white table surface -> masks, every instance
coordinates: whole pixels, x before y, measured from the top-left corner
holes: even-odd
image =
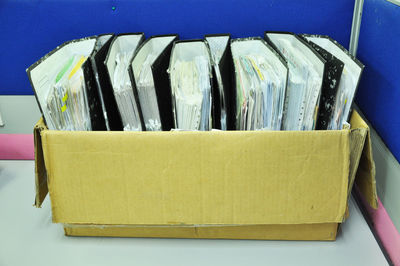
[[[173,239],[121,238],[86,237],[66,237],[61,225],[52,223],[51,218],[50,201],[47,197],[41,209],[37,209],[32,206],[34,201],[34,161],[0,161],[0,266],[28,265],[27,266],[39,265],[43,266],[74,265],[201,265],[324,265],[378,266],[389,265],[354,200],[350,201],[350,217],[342,226],[336,242],[300,241],[221,240]]]

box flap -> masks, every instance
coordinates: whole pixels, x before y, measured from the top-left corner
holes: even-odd
[[[358,168],[362,152],[364,148],[365,141],[368,131],[368,127],[361,118],[354,110],[352,117],[351,123],[350,142],[350,170],[349,179],[348,194],[348,198],[350,197],[352,189]]]
[[[373,160],[371,140],[369,127],[366,123],[356,111],[353,111],[351,122],[352,128],[366,129],[365,143],[361,155],[355,179],[355,183],[371,207],[375,209],[378,207],[377,199],[376,182],[375,177],[376,173],[374,160]]]
[[[46,129],[46,125],[45,125],[42,117],[37,123],[34,128],[34,141],[35,163],[35,191],[36,189],[35,197],[35,201],[34,205],[39,208],[43,202],[48,192],[46,167],[45,169],[43,154],[41,136],[41,132]]]
[[[67,132],[44,130],[42,134],[43,148],[48,174],[48,181],[54,222],[67,223],[168,225],[173,224],[230,224],[234,225],[257,224],[293,224],[342,222],[346,207],[349,169],[349,130],[333,131],[223,131],[201,132]]]

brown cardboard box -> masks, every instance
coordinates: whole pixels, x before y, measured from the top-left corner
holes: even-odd
[[[323,240],[335,240],[339,223],[345,219],[349,191],[356,177],[356,182],[372,204],[376,201],[373,160],[371,156],[368,127],[355,111],[351,120],[352,130],[328,131],[235,131],[187,132],[74,132],[47,130],[41,119],[35,127],[36,196],[35,205],[39,208],[49,190],[52,208],[53,222],[64,224],[66,235],[196,238]],[[358,167],[360,156],[362,165]]]

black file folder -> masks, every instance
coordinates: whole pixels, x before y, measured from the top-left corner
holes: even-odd
[[[288,32],[281,32],[267,31],[264,36],[268,43],[281,53],[284,58],[288,61],[289,71],[289,80],[285,102],[283,126],[283,130],[313,130],[316,128],[322,84],[325,71],[325,66],[326,60],[318,53],[304,40],[295,34]]]
[[[172,96],[172,103],[174,118],[174,122],[175,128],[185,130],[212,130],[212,93],[213,89],[212,62],[210,50],[207,42],[201,39],[191,39],[193,40],[175,41],[172,48],[171,56],[168,70]]]
[[[97,86],[101,99],[102,107],[105,119],[107,130],[117,131],[121,131],[123,128],[121,119],[113,92],[112,87],[107,71],[106,67],[105,62],[106,57],[111,44],[114,38],[114,34],[104,34],[98,36],[97,47],[95,54],[91,58],[91,62],[95,73],[95,77]]]
[[[163,35],[152,36],[140,45],[132,59],[129,65],[129,73],[133,88],[139,104],[139,108],[143,117],[144,129],[150,131],[157,131],[161,130],[168,131],[174,128],[174,121],[172,109],[172,104],[171,89],[167,70],[168,69],[173,42],[179,38],[177,34]]]
[[[90,37],[69,41],[64,43],[43,57],[27,69],[27,72],[42,114],[49,129],[68,130],[106,130],[106,126],[104,116],[102,111],[99,93],[97,89],[93,68],[91,62],[90,57],[94,55],[97,41],[97,36]],[[68,62],[72,63],[72,57],[76,55],[81,57],[82,63],[74,72],[82,70],[84,82],[82,84],[84,87],[84,100],[79,102],[84,107],[79,110],[71,111],[71,107],[69,103],[74,100],[73,95],[64,94],[52,97],[57,107],[51,111],[47,101],[49,93],[54,91],[54,87],[56,83],[56,79]],[[67,119],[57,113],[71,113],[72,115]],[[68,72],[72,72],[73,65],[70,65]],[[79,120],[83,123],[73,123]]]
[[[121,118],[123,130],[144,130],[143,118],[139,106],[138,97],[133,83],[132,85],[129,76],[129,65],[138,48],[144,40],[144,33],[126,33],[115,36],[110,45],[104,62],[107,75],[109,79],[119,114]],[[121,74],[121,77],[117,78],[116,79],[115,74]]]
[[[210,34],[203,37],[208,42],[213,62],[213,90],[212,94],[213,104],[212,103],[213,128],[225,130],[234,130],[235,128],[234,100],[233,79],[232,70],[233,72],[233,63],[230,45],[230,34]]]
[[[352,55],[341,45],[339,43],[328,36],[320,35],[308,35],[304,34],[303,37],[308,40],[316,44],[326,50],[344,63],[344,66],[338,88],[333,115],[328,126],[328,129],[342,129],[344,123],[349,120],[352,110],[352,104],[360,81],[364,66],[361,62]]]
[[[307,41],[309,45],[323,57],[326,61],[325,67],[326,67],[323,79],[323,83],[321,91],[321,96],[319,105],[319,109],[316,130],[327,130],[330,121],[332,117],[332,113],[335,102],[339,84],[344,66],[344,63],[336,57],[318,45],[306,39],[304,35],[300,35],[303,39]]]

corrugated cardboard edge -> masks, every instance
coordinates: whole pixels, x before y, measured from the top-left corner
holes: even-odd
[[[356,129],[351,129],[350,140],[350,170],[349,177],[348,194],[348,198],[350,197],[352,188],[353,186],[360,160],[364,146],[367,134],[367,129],[363,128],[354,128]]]
[[[359,164],[362,152],[364,147],[365,141],[367,134],[367,128],[361,127],[354,127],[354,125],[352,125],[350,136],[350,167],[348,183],[348,191],[347,202],[350,199],[353,186],[355,178]],[[349,211],[347,206],[345,217],[345,219],[347,219],[349,215]]]
[[[43,118],[41,118],[37,123],[34,128],[34,143],[35,165],[35,200],[34,207],[40,208],[48,192],[47,177],[47,173],[44,161],[43,151],[42,147],[41,132],[46,129]]]
[[[42,157],[44,162],[44,164],[43,164],[46,169],[46,176],[48,177],[46,182],[47,186],[47,191],[49,195],[51,204],[52,221],[53,223],[57,223],[57,218],[56,214],[57,214],[56,208],[57,210],[57,205],[55,199],[55,198],[52,192],[52,181],[51,183],[52,171],[51,165],[52,163],[52,157],[48,150],[47,145],[47,137],[50,130],[49,131],[46,126],[46,130],[42,131],[40,135],[41,135],[42,144],[41,142]]]
[[[332,241],[336,239],[338,223],[322,223],[320,224],[289,224],[285,225],[281,224],[261,225],[249,225],[197,226],[146,226],[124,225],[95,225],[73,224],[64,224],[64,231],[66,236],[97,236],[120,237],[136,237],[179,238],[217,239],[243,239],[266,240],[311,240]]]
[[[357,171],[355,177],[353,177],[353,180],[349,180],[356,184],[358,188],[365,198],[368,203],[372,208],[377,209],[378,205],[376,185],[376,178],[375,180],[376,173],[375,164],[373,159],[372,150],[372,145],[370,135],[370,129],[366,123],[356,111],[353,111],[351,122],[352,128],[356,128],[353,130],[359,130],[358,134],[365,134],[365,142],[363,146],[362,152],[359,159],[358,167],[356,167]],[[361,132],[365,131],[365,133]]]

